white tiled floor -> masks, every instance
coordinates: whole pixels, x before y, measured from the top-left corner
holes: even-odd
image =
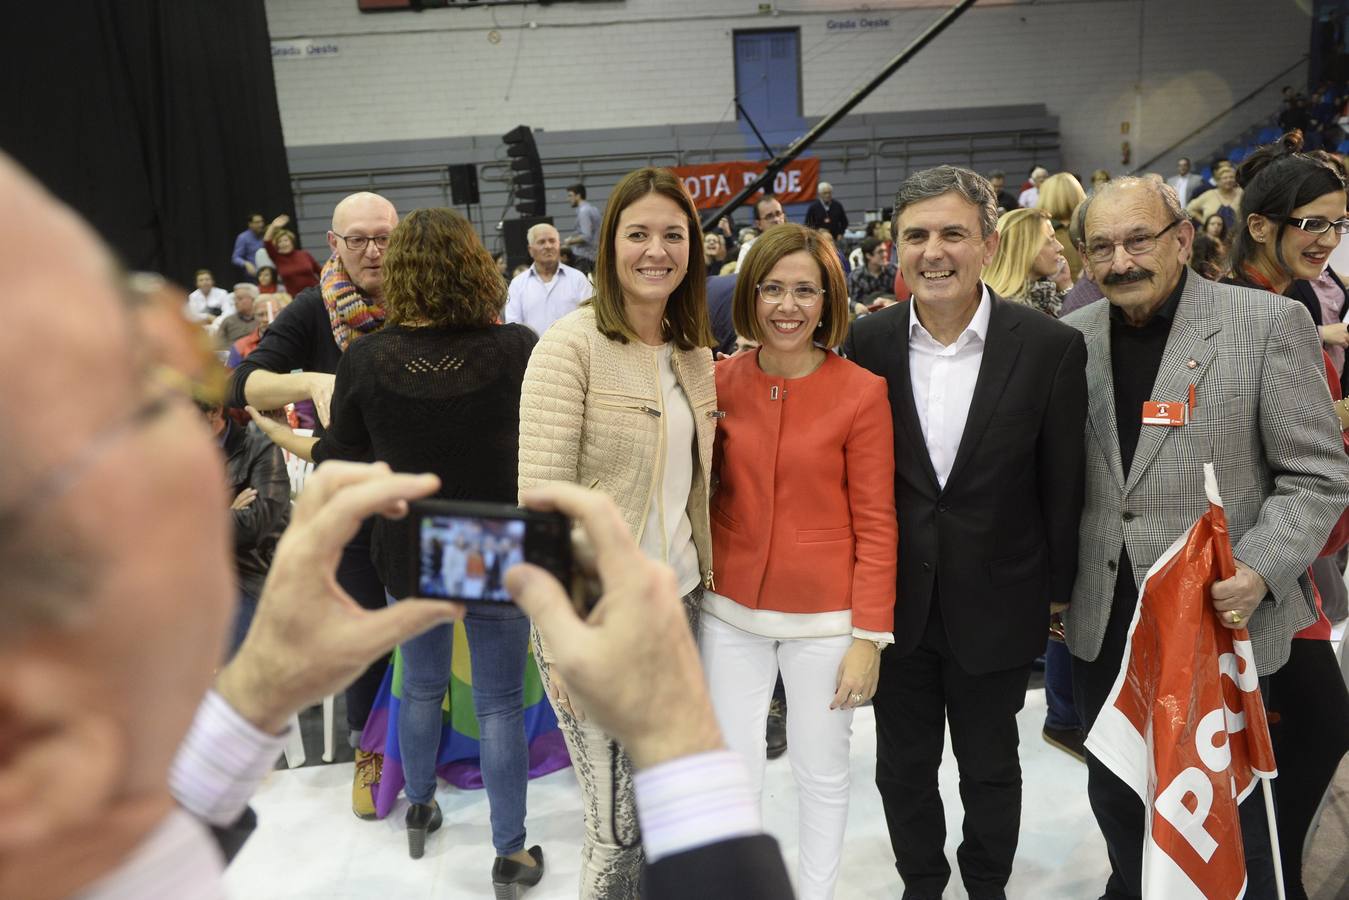
[[[238,898],[490,898],[491,851],[485,794],[443,788],[438,795],[446,823],[428,842],[427,856],[416,862],[407,857],[402,805],[382,822],[361,822],[349,808],[351,765],[347,764],[275,772],[253,800],[261,825],[227,873],[229,895]],[[1084,766],[1043,742],[1039,733],[1044,717],[1044,691],[1032,689],[1020,717],[1024,790],[1021,840],[1008,897],[1073,900],[1098,896],[1108,872],[1104,846],[1086,801]],[[871,709],[863,708],[855,717],[853,745],[853,800],[837,898],[844,900],[898,897],[900,893],[879,798],[874,786],[875,735]],[[531,900],[569,900],[576,897],[580,832],[579,793],[570,768],[530,783],[528,841],[544,846],[549,870],[541,884],[526,895]],[[786,757],[769,764],[765,786],[765,823],[780,842],[790,867],[796,847],[796,795]],[[956,770],[948,748],[939,779],[947,803],[948,855],[954,865],[960,815]],[[957,873],[946,893],[947,900],[965,900]]]

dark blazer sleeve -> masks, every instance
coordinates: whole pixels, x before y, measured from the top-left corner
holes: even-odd
[[[1085,494],[1085,431],[1087,414],[1086,349],[1082,334],[1075,329],[1064,346],[1050,390],[1050,396],[1038,439],[1037,468],[1049,555],[1049,573],[1050,601],[1066,603],[1071,599],[1077,569],[1079,529]]]
[[[230,864],[257,826],[256,812],[250,807],[245,809],[238,819],[230,825],[223,827],[213,825],[209,826],[213,837],[220,849],[226,865]]]
[[[775,839],[766,834],[723,841],[670,856],[648,866],[645,873],[645,888],[642,895],[647,900],[778,900],[789,900],[794,897],[782,856]]]

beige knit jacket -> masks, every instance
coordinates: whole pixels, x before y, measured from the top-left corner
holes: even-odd
[[[518,480],[521,490],[545,481],[564,481],[602,490],[615,501],[636,540],[640,542],[655,485],[662,476],[667,451],[661,420],[662,395],[655,355],[641,345],[610,340],[597,330],[593,308],[586,305],[561,318],[544,333],[532,354],[524,378],[521,396]],[[711,350],[704,348],[673,352],[672,368],[693,409],[697,454],[687,509],[704,585],[710,585],[712,566],[708,500],[715,425],[716,390]]]

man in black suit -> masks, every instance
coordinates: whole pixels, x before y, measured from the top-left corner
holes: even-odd
[[[1083,493],[1086,351],[1080,335],[1033,309],[1000,299],[979,278],[997,249],[996,196],[988,181],[967,169],[942,166],[909,175],[896,194],[894,227],[901,270],[914,298],[858,320],[844,345],[844,355],[888,380],[895,435],[895,483],[900,546],[894,645],[884,651],[875,703],[878,742],[877,780],[906,899],[939,898],[951,874],[944,852],[945,823],[936,779],[948,720],[958,765],[965,820],[957,860],[971,900],[1004,897],[1018,838],[1021,792],[1016,713],[1023,706],[1032,660],[1043,651],[1051,605],[1066,603],[1073,585]]]

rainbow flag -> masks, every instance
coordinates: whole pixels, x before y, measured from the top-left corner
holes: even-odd
[[[453,625],[450,678],[442,707],[443,725],[437,762],[437,775],[459,789],[481,789],[483,785],[479,763],[479,731],[472,698],[472,681],[467,633],[462,621]],[[398,743],[397,724],[402,695],[403,665],[401,649],[396,649],[362,736],[361,749],[384,754],[382,777],[374,792],[377,817],[383,818],[391,811],[405,783]],[[526,739],[529,743],[530,779],[570,766],[570,760],[553,711],[547,700],[531,649],[525,672],[524,698]]]

